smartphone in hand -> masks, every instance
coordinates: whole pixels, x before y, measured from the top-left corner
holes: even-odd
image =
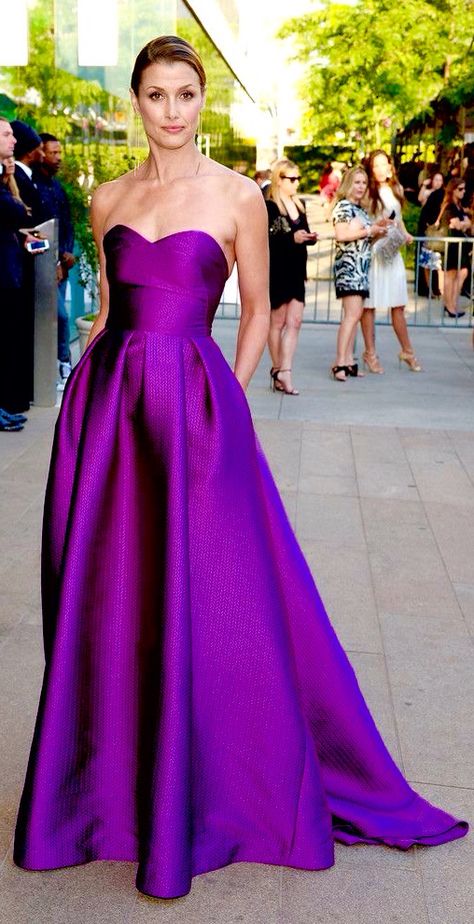
[[[37,239],[28,241],[25,245],[25,249],[32,254],[43,253],[49,249],[49,241],[46,239]]]

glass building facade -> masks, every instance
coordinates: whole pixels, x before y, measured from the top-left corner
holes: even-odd
[[[208,76],[208,91],[202,119],[200,144],[205,153],[237,169],[251,171],[255,160],[254,139],[246,137],[245,125],[237,124],[235,115],[253,104],[251,94],[235,63],[239,58],[239,20],[236,0],[211,0],[195,4],[172,0],[25,0],[28,12],[29,51],[27,64],[5,66],[0,54],[0,112],[10,117],[22,118],[41,130],[51,131],[61,137],[66,144],[79,141],[85,146],[92,144],[125,145],[130,149],[144,144],[133,122],[129,100],[129,81],[134,59],[143,45],[156,35],[173,33],[188,39],[201,54]],[[211,12],[203,25],[202,8]],[[228,50],[234,51],[234,62],[228,63]],[[218,26],[213,34],[212,21]]]
[[[14,31],[22,16],[11,16],[8,43],[0,41],[0,114],[10,119],[23,119],[39,131],[51,132],[61,140],[65,155],[60,175],[71,202],[79,261],[71,276],[71,315],[73,319],[85,312],[84,300],[95,302],[97,274],[97,257],[89,223],[89,202],[94,187],[131,169],[143,158],[146,147],[138,120],[134,118],[129,97],[130,75],[137,52],[152,38],[161,34],[177,34],[190,41],[202,57],[209,82],[197,141],[203,153],[241,172],[253,173],[256,153],[254,138],[247,137],[246,124],[253,124],[251,116],[255,106],[241,69],[246,63],[240,52],[237,0],[197,0],[194,4],[180,0],[15,0],[23,10],[23,37]]]

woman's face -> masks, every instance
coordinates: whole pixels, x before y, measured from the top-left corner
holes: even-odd
[[[179,149],[188,142],[194,140],[198,124],[199,115],[204,103],[204,94],[200,86],[198,75],[190,65],[184,62],[159,62],[150,65],[144,70],[137,97],[131,90],[132,102],[135,110],[141,117],[145,132],[150,141],[168,149]]]
[[[462,183],[454,189],[453,193],[453,197],[455,201],[459,202],[463,199],[465,191],[466,188],[464,183]]]
[[[359,172],[354,175],[350,192],[349,199],[355,202],[360,202],[364,196],[366,192],[367,188],[367,180],[366,176],[361,172]]]
[[[385,183],[392,173],[390,164],[386,155],[384,154],[377,154],[372,163],[372,168],[373,176],[378,184]]]
[[[299,169],[287,167],[284,174],[280,174],[278,185],[281,194],[287,197],[292,197],[296,195],[298,188],[300,178]]]
[[[444,179],[442,174],[440,173],[435,173],[433,176],[432,181],[432,185],[431,183],[432,190],[434,190],[442,188],[444,184]]]

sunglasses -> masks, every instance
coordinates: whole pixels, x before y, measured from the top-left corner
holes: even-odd
[[[298,182],[300,180],[300,176],[294,176],[280,175],[281,180],[282,179],[286,179],[293,183],[296,182]]]
[[[466,187],[463,185],[456,187],[457,191],[465,191]]]

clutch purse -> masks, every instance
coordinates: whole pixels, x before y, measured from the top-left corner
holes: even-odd
[[[386,236],[378,239],[373,246],[373,251],[381,261],[382,263],[387,264],[392,262],[402,246],[406,241],[406,235],[396,224],[388,227]]]

